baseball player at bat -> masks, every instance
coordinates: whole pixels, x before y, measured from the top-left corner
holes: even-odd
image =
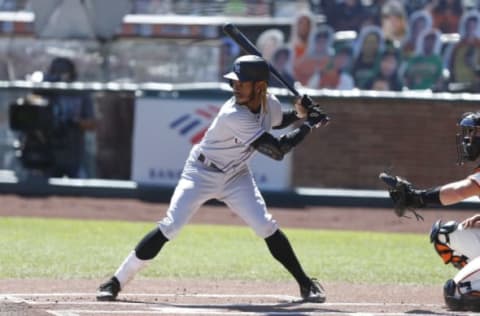
[[[461,224],[454,221],[443,223],[440,220],[433,224],[430,234],[430,239],[435,249],[445,264],[451,264],[460,270],[454,278],[447,281],[444,286],[444,300],[449,309],[456,311],[466,310],[473,311],[480,311],[480,214],[466,219]],[[467,198],[480,195],[480,167],[478,166],[472,173],[464,179],[428,189],[417,189],[408,181],[399,177],[383,173],[379,176],[388,186],[391,199],[393,200],[395,212],[399,216],[405,216],[405,211],[413,211],[418,216],[415,210],[430,206],[443,206],[455,204]],[[459,128],[457,144],[459,164],[463,164],[464,161],[475,161],[480,155],[480,112],[468,112],[463,114],[458,124]]]
[[[187,159],[180,179],[176,187],[165,217],[157,223],[156,227],[144,236],[119,267],[111,278],[100,286],[97,293],[97,300],[115,300],[118,294],[137,273],[156,257],[166,243],[172,240],[200,207],[208,200],[215,199],[222,201],[251,227],[259,237],[264,239],[271,254],[277,260],[288,270],[298,283],[303,301],[323,303],[326,299],[325,292],[321,284],[304,271],[289,241],[267,209],[263,198],[253,178],[248,162],[255,152],[259,152],[279,161],[296,146],[316,127],[320,126],[327,120],[327,116],[318,106],[307,109],[301,105],[301,100],[296,101],[294,110],[283,112],[279,99],[267,92],[267,84],[270,75],[269,66],[263,58],[253,55],[246,55],[236,59],[233,65],[233,71],[223,76],[229,81],[233,89],[233,96],[225,102],[200,143],[193,146]],[[268,132],[273,128],[284,128],[299,120],[303,121],[298,127],[278,138]]]

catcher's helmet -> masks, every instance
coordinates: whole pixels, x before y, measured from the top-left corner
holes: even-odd
[[[459,134],[457,134],[457,145],[459,160],[460,165],[465,159],[472,161],[476,160],[480,154],[480,132],[477,136],[477,130],[480,130],[480,112],[468,112],[464,113],[458,125],[461,129]]]
[[[270,73],[268,65],[264,58],[254,55],[246,55],[237,58],[234,62],[232,71],[224,75],[224,77],[231,80],[246,81],[268,81]]]

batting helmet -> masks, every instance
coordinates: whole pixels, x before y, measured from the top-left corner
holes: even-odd
[[[464,113],[458,125],[461,129],[460,134],[456,134],[458,139],[457,144],[459,156],[459,160],[460,164],[464,159],[468,160],[473,161],[477,159],[480,154],[480,132],[477,136],[477,131],[480,126],[480,112],[468,112]]]
[[[268,65],[264,58],[254,55],[246,55],[237,58],[234,63],[232,71],[224,75],[224,77],[231,80],[244,81],[268,81],[270,73]]]

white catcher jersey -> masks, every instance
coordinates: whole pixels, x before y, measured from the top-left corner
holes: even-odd
[[[469,179],[473,180],[476,184],[480,186],[480,172],[477,172],[473,174],[468,177]]]
[[[480,256],[480,228],[470,228],[464,229],[460,223],[457,229],[453,232],[449,234],[449,246],[454,250],[455,254],[459,254],[464,255],[469,258],[469,262],[473,259]]]
[[[475,228],[463,229],[462,225],[459,225],[457,229],[449,235],[450,239],[450,246],[455,252],[455,254],[460,254],[464,255],[469,258],[468,262],[480,256],[480,228]],[[480,172],[476,172],[468,177],[470,179],[480,186]]]
[[[199,150],[202,153],[213,163],[225,172],[235,169],[235,170],[242,169],[252,156],[255,150],[249,145],[265,132],[268,132],[272,127],[280,125],[282,121],[282,107],[279,101],[274,95],[268,94],[266,109],[262,109],[259,113],[252,113],[247,106],[237,104],[234,97],[230,98],[221,108],[218,114],[207,131],[202,140],[195,150]]]

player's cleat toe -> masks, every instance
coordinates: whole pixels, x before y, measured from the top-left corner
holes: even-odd
[[[313,278],[312,277],[310,285],[305,286],[301,286],[300,289],[301,295],[303,299],[303,301],[308,302],[318,303],[322,303],[326,301],[326,295],[325,291],[323,287],[319,282],[319,281]]]
[[[120,284],[117,278],[116,277],[112,277],[111,279],[104,283],[99,286],[96,297],[98,301],[114,301],[120,291]]]

